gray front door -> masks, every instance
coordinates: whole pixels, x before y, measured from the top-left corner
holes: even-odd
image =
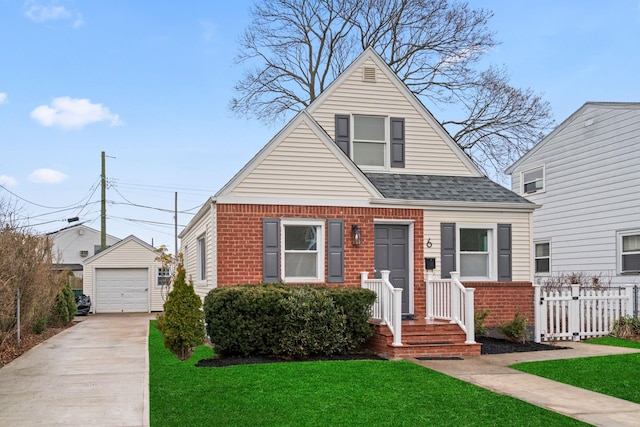
[[[390,270],[390,281],[394,287],[403,289],[402,296],[402,310],[403,314],[410,314],[409,247],[409,227],[406,225],[393,225],[379,224],[375,226],[375,247],[374,256],[375,262],[376,278],[380,278],[380,270]]]

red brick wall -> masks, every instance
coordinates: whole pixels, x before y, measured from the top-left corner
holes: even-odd
[[[425,312],[425,292],[423,262],[423,210],[415,209],[365,208],[347,207],[299,206],[228,204],[217,204],[217,252],[218,260],[217,282],[218,286],[241,284],[257,284],[262,282],[262,218],[288,218],[343,219],[345,228],[345,281],[343,286],[360,287],[360,272],[367,271],[373,274],[374,264],[374,219],[414,220],[414,277],[415,289],[414,304],[416,313],[423,316]],[[362,234],[362,244],[357,248],[351,244],[351,224],[358,224]],[[325,279],[327,275],[325,258]]]
[[[475,302],[474,306],[476,311],[489,310],[490,314],[485,321],[485,326],[492,327],[511,320],[519,309],[521,315],[526,316],[529,320],[529,325],[534,326],[534,289],[531,282],[463,282],[464,287],[475,288]]]

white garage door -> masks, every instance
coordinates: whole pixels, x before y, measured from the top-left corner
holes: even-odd
[[[125,312],[129,313],[142,312],[148,312],[148,289],[149,285],[148,272],[147,268],[132,269],[105,268],[101,269],[96,269],[96,276],[95,285],[96,289],[95,298],[95,309],[97,313],[108,313]]]

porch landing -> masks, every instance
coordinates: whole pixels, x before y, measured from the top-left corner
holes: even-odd
[[[481,356],[481,343],[465,344],[466,335],[457,324],[441,320],[431,320],[417,319],[415,320],[402,320],[402,346],[393,347],[393,336],[387,325],[382,325],[376,320],[369,320],[374,329],[374,335],[366,342],[366,347],[379,355],[392,360],[407,358],[426,357],[443,358]]]

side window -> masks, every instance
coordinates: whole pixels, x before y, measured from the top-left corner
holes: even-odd
[[[157,279],[157,286],[161,287],[170,285],[170,269],[168,268],[158,268]]]
[[[531,194],[543,191],[545,187],[545,171],[543,166],[542,166],[522,173],[522,180],[523,194]]]
[[[618,258],[619,272],[623,274],[640,274],[640,230],[629,230],[631,231],[619,232],[618,235]]]
[[[535,273],[538,274],[546,274],[550,273],[550,244],[548,241],[540,242],[536,242],[534,245]]]
[[[202,281],[206,280],[207,275],[206,264],[206,236],[202,234],[197,240],[197,274],[198,280]]]

